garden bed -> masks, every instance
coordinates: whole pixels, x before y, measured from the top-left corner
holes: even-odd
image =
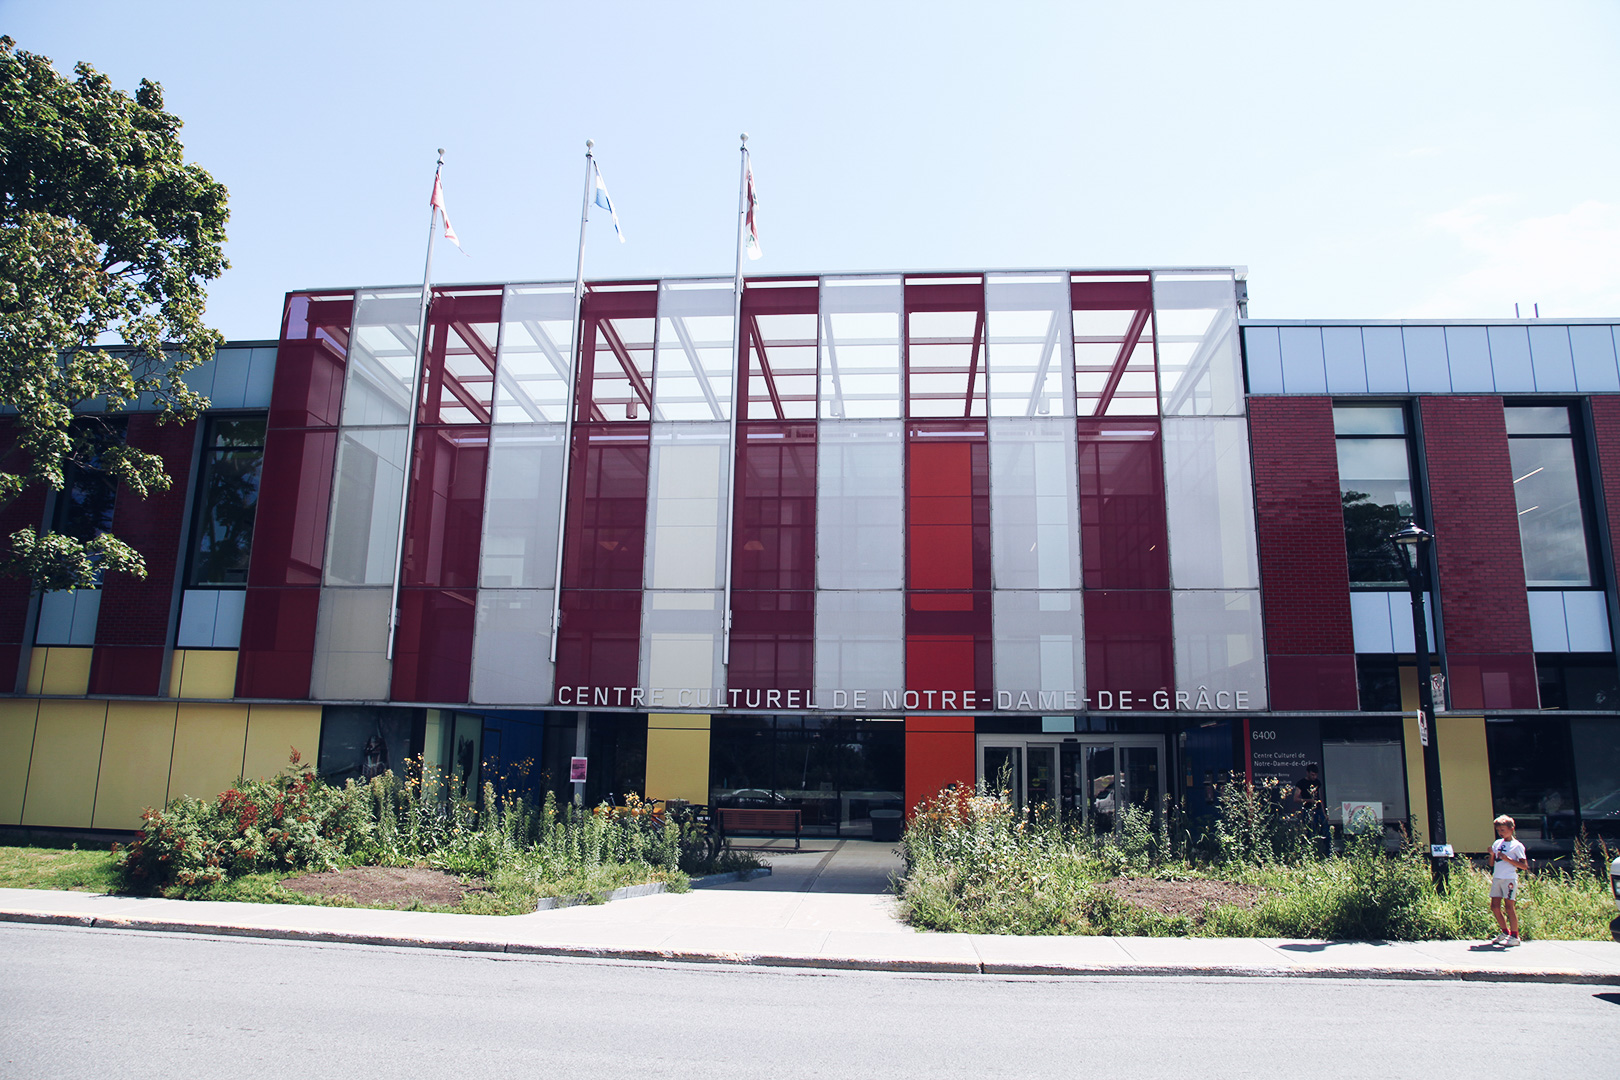
[[[344,869],[301,874],[283,879],[279,883],[281,888],[310,897],[345,898],[358,907],[404,909],[430,907],[454,907],[461,904],[469,894],[489,892],[483,883],[469,883],[456,874],[424,867],[352,867]]]

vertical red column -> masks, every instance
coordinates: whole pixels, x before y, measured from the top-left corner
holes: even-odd
[[[1358,697],[1344,530],[1331,399],[1324,396],[1251,397],[1249,409],[1271,706],[1277,709],[1358,709]]]
[[[616,690],[638,685],[640,630],[650,452],[651,347],[657,312],[657,283],[614,291],[588,290],[584,303],[581,330],[580,375],[576,392],[565,529],[562,611],[555,680],[563,700],[573,704],[627,704]]]
[[[143,580],[121,573],[108,573],[104,581],[89,682],[90,693],[154,695],[159,693],[170,613],[173,608],[176,570],[181,545],[196,427],[195,423],[159,425],[156,413],[134,413],[128,417],[126,445],[160,456],[173,483],[167,492],[152,492],[144,500],[125,490],[118,493],[112,531],[144,556],[147,573]]]
[[[1608,395],[1595,395],[1590,398],[1593,437],[1597,451],[1597,460],[1594,464],[1595,486],[1599,487],[1606,515],[1611,545],[1615,553],[1620,554],[1620,397]],[[1620,580],[1620,567],[1610,566],[1610,581]]]
[[[1498,397],[1445,396],[1420,398],[1428,488],[1439,573],[1440,605],[1445,627],[1444,651],[1452,709],[1540,708],[1510,455],[1502,402]]]
[[[289,293],[278,347],[240,645],[236,693],[239,697],[301,699],[308,698],[345,368],[354,303],[353,293]]]
[[[390,692],[392,700],[465,704],[469,694],[484,497],[502,295],[501,288],[434,290],[427,323],[427,344],[409,481],[400,598],[400,614]]]
[[[25,639],[28,611],[32,591],[31,584],[25,579],[13,577],[0,577],[0,691],[7,691],[20,681],[22,659],[33,643]],[[39,529],[43,521],[46,496],[44,487],[35,484],[0,509],[0,537],[8,537],[23,528]],[[0,421],[0,448],[14,452],[15,438],[10,421]]]

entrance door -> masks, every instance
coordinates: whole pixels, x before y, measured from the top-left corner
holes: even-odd
[[[1045,805],[1071,819],[1085,819],[1100,833],[1119,829],[1122,810],[1133,805],[1151,813],[1159,812],[1164,794],[1163,739],[1156,736],[1082,736],[1060,739],[981,737],[979,748],[980,776],[991,791],[1005,790],[1019,809]]]

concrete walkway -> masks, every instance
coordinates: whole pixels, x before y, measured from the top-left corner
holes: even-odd
[[[557,956],[997,975],[1126,975],[1279,976],[1565,982],[1620,985],[1620,943],[1533,941],[1509,950],[1472,942],[1336,942],[1259,939],[1044,937],[919,933],[898,922],[888,882],[901,867],[893,846],[866,842],[810,839],[799,853],[766,844],[772,876],[698,890],[508,917],[120,897],[61,891],[0,889],[0,921]]]

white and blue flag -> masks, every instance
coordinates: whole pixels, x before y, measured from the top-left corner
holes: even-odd
[[[594,166],[595,176],[595,187],[594,204],[609,212],[619,242],[625,242],[625,237],[606,185],[598,166]]]

